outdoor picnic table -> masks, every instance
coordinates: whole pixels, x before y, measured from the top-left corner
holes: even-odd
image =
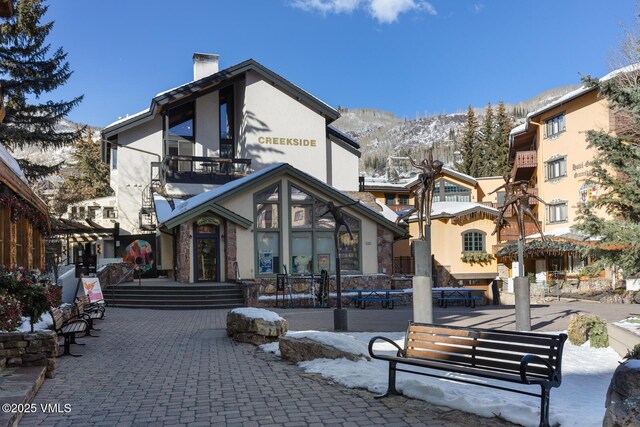
[[[473,293],[480,293],[484,294],[484,290],[479,289],[456,287],[440,287],[431,289],[433,298],[437,300],[440,307],[446,308],[449,301],[463,301],[466,307],[475,307],[476,300],[482,300],[484,296],[474,296]]]
[[[343,291],[348,294],[356,293],[358,295],[346,295],[346,297],[352,299],[354,302],[355,307],[363,309],[366,308],[366,302],[380,302],[383,309],[384,308],[393,309],[396,301],[397,302],[401,301],[401,298],[392,296],[394,294],[400,294],[404,293],[404,290],[378,289],[353,289]]]

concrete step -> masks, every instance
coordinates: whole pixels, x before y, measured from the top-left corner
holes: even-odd
[[[33,366],[31,367],[8,367],[0,372],[0,403],[12,405],[24,405],[31,404],[37,392],[45,379],[46,366]],[[2,410],[0,413],[0,427],[13,427],[17,425],[23,413]],[[36,410],[40,411],[39,406]]]
[[[613,348],[621,357],[625,356],[629,350],[633,349],[634,346],[640,344],[640,335],[634,333],[626,329],[611,323],[607,323],[607,330],[609,337],[609,346]]]
[[[108,289],[103,292],[108,306],[132,308],[173,309],[181,310],[202,309],[223,309],[240,307],[244,305],[243,291],[236,285],[230,284],[219,284],[215,285],[149,286],[126,285]]]
[[[123,303],[119,303],[109,304],[109,306],[125,308],[145,309],[164,310],[201,310],[224,309],[231,309],[245,306],[243,302],[236,304],[220,304],[192,305],[170,304],[164,305],[142,304],[138,304],[135,302]]]

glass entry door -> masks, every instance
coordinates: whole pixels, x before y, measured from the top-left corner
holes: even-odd
[[[196,255],[195,260],[196,264],[194,269],[196,274],[195,280],[199,282],[207,281],[218,281],[218,268],[217,239],[210,237],[196,237]]]

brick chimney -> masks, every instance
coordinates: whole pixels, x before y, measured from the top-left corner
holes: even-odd
[[[219,66],[218,68],[219,55],[215,54],[199,53],[194,53],[193,57],[194,75],[194,80],[198,80],[218,72]]]

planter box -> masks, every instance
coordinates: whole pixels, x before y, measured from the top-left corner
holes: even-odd
[[[640,344],[640,335],[634,333],[626,329],[614,324],[608,323],[607,326],[607,330],[609,337],[609,346],[613,348],[621,357],[624,357],[630,349],[632,349],[635,345]]]

